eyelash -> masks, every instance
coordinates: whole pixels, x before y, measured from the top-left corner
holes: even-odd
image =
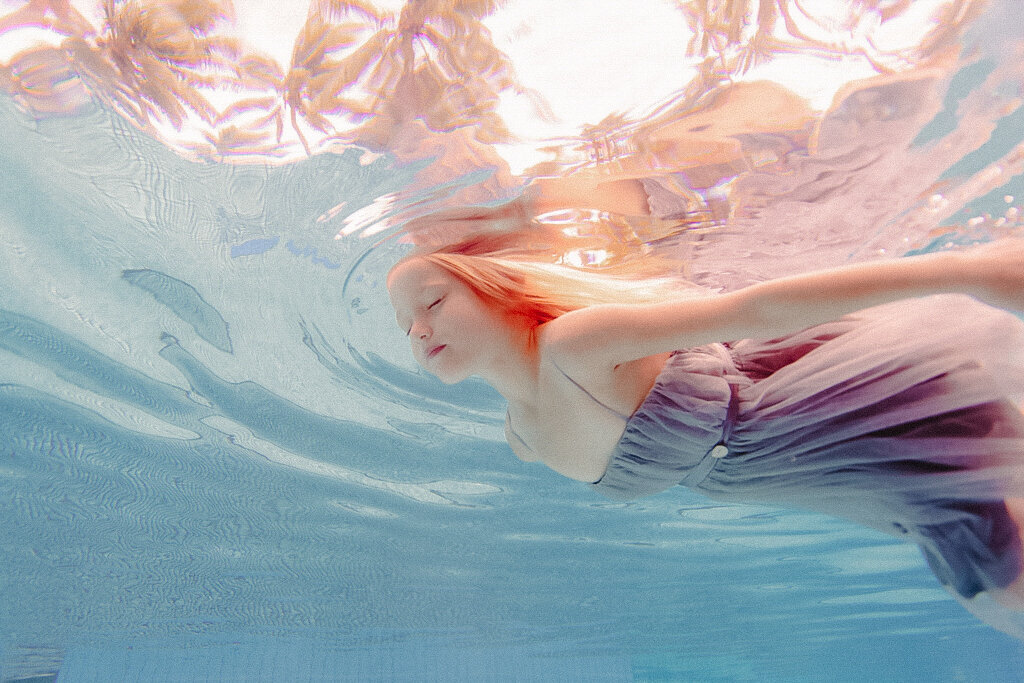
[[[441,297],[436,300],[427,307],[427,310],[433,309],[432,308],[443,300],[443,297]],[[406,333],[407,338],[411,333],[411,327]]]

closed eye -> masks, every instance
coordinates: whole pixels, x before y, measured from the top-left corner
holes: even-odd
[[[443,300],[443,297],[436,300],[430,304],[427,308],[428,310],[432,309],[432,308]],[[406,331],[406,333],[405,333],[407,337],[411,334],[411,327],[410,330]]]

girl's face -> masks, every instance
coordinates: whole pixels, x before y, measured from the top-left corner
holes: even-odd
[[[398,324],[408,335],[413,354],[418,364],[446,384],[457,383],[480,371],[496,360],[502,347],[508,343],[508,327],[499,313],[493,310],[463,282],[436,265],[422,259],[414,258],[399,264],[388,274],[387,285]]]

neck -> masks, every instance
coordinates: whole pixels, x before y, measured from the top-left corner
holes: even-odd
[[[531,403],[536,394],[539,369],[539,353],[536,341],[537,328],[532,326],[527,328],[515,326],[510,328],[507,343],[495,345],[496,352],[491,358],[490,362],[478,374],[510,403],[525,404]]]

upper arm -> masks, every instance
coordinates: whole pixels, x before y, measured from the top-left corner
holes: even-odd
[[[693,299],[684,299],[648,304],[607,304],[591,306],[565,314],[550,322],[547,334],[548,344],[557,357],[568,364],[578,361],[586,366],[611,368],[622,363],[657,354],[714,342],[731,341],[748,335],[756,326],[749,308],[742,297],[735,294],[726,294]]]

